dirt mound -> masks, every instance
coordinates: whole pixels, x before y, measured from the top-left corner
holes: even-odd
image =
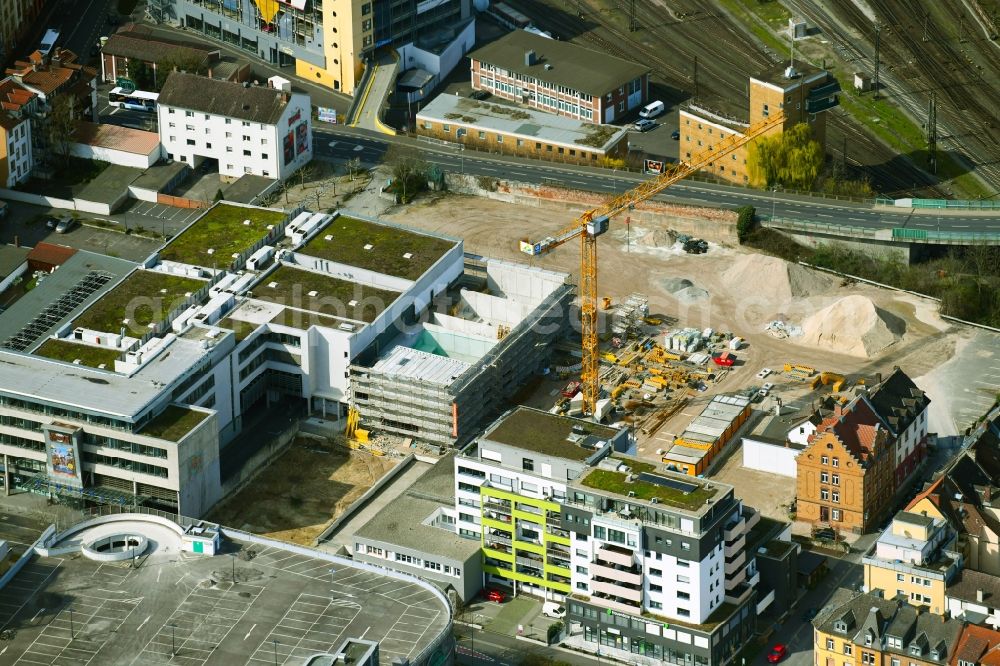
[[[691,286],[677,291],[672,294],[680,303],[694,303],[704,301],[709,298],[709,291],[693,286]]]
[[[733,263],[723,274],[723,279],[726,284],[736,295],[755,300],[775,304],[788,302],[794,299],[824,294],[834,287],[835,281],[827,275],[781,259],[757,254],[751,254],[737,257]]]
[[[660,248],[668,248],[673,246],[677,240],[677,234],[668,230],[656,229],[646,231],[636,242],[637,245]]]
[[[684,278],[666,278],[661,281],[662,287],[669,293],[673,294],[684,289],[694,286],[693,282]]]
[[[905,324],[903,320],[875,306],[871,299],[860,295],[852,295],[840,299],[831,305],[813,314],[803,323],[804,335],[801,339],[801,344],[824,348],[830,351],[866,358],[873,357],[888,347],[900,340],[905,331]]]

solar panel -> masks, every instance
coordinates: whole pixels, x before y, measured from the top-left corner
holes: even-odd
[[[657,485],[671,488],[682,492],[686,494],[693,492],[698,489],[699,485],[672,478],[652,474],[642,471],[639,475],[639,480]]]
[[[87,300],[91,295],[113,279],[114,275],[101,271],[92,271],[83,276],[75,286],[46,307],[18,332],[10,337],[0,346],[17,351],[24,351],[30,347],[63,319]]]

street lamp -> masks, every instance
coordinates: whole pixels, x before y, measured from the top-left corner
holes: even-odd
[[[772,188],[772,210],[771,221],[773,221],[775,216],[775,212],[776,196],[777,187],[776,186]]]
[[[278,642],[276,639],[272,639],[273,646],[274,650],[274,662],[275,666],[278,666],[277,648]]]
[[[71,632],[71,640],[75,639],[75,633],[73,617],[73,610],[71,605],[68,608],[70,618]]]
[[[174,624],[170,624],[171,634],[171,655],[174,656],[176,655],[175,635],[175,631],[176,625]]]

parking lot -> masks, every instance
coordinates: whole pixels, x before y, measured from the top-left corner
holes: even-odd
[[[131,227],[133,216],[139,216],[156,219],[154,220],[139,222],[154,230],[159,231],[156,223],[165,223],[167,235],[181,229],[205,212],[203,209],[191,209],[168,206],[162,204],[143,201],[134,201],[121,212],[129,219]]]
[[[81,558],[37,558],[26,566],[0,594],[0,625],[16,632],[0,662],[17,666],[53,664],[183,664],[187,666],[217,664],[302,664],[305,657],[334,650],[348,637],[364,637],[380,642],[380,657],[387,663],[398,657],[411,659],[442,632],[449,619],[447,612],[431,593],[418,585],[277,548],[237,543],[230,553],[209,558],[183,554],[169,558],[139,559],[137,569],[128,563],[102,564]]]

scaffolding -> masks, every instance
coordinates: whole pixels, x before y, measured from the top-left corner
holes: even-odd
[[[645,294],[633,293],[623,302],[617,305],[612,314],[611,332],[624,343],[630,339],[640,337],[644,318],[649,315],[648,298]]]

